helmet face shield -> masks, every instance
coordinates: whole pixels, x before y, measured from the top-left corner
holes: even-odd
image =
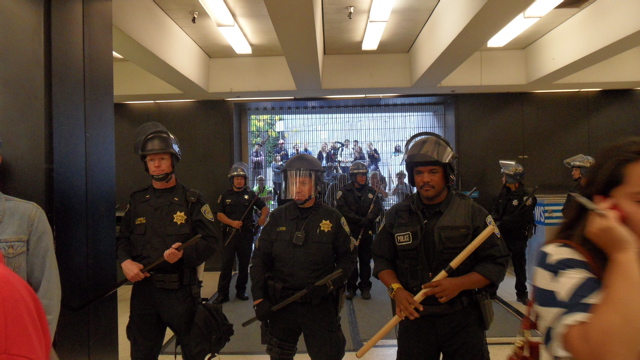
[[[564,160],[563,162],[567,167],[574,168],[588,168],[595,164],[595,161],[593,157],[588,156],[581,154],[579,154]]]
[[[316,186],[320,179],[318,171],[313,171],[302,169],[294,169],[286,171],[285,180],[284,199],[292,199],[298,204],[303,204],[311,198],[316,196],[317,191],[317,186]]]
[[[507,184],[512,184],[524,181],[524,168],[519,164],[514,161],[508,160],[500,160],[499,163],[501,167],[501,173],[505,175]]]

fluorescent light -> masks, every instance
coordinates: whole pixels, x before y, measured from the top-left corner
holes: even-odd
[[[232,26],[235,24],[235,20],[230,12],[228,8],[223,0],[199,0],[201,4],[206,10],[210,17],[215,18],[218,26]]]
[[[370,11],[369,16],[369,21],[388,21],[391,11],[393,8],[395,0],[373,0]]]
[[[227,98],[224,100],[231,101],[250,101],[259,100],[263,101],[274,100],[283,100],[294,99],[294,97],[264,97],[244,98],[238,97],[236,98]]]
[[[124,57],[114,51],[112,51],[113,57],[120,59],[124,59]]]
[[[522,13],[521,13],[499,32],[491,38],[488,42],[487,47],[502,47],[508,43],[531,26],[541,18],[525,18]]]
[[[376,50],[378,46],[386,25],[386,23],[389,18],[395,2],[395,0],[373,0],[370,10],[366,29],[362,44],[362,50]]]
[[[386,21],[374,22],[369,21],[367,25],[365,32],[364,38],[362,44],[362,50],[376,50],[378,46],[385,28],[386,26]]]
[[[157,100],[154,102],[159,103],[164,103],[181,102],[189,102],[196,101],[193,99],[181,99],[179,100]]]
[[[232,47],[237,54],[252,54],[252,49],[245,36],[240,28],[223,0],[199,0],[202,5],[211,18],[216,20],[217,26],[227,41]]]
[[[251,54],[252,52],[251,47],[240,29],[236,23],[232,26],[219,26],[218,28],[221,32],[228,42],[233,48],[237,54]]]
[[[324,98],[365,98],[365,95],[332,95],[330,96],[324,96]]]
[[[126,101],[122,103],[135,104],[152,103],[154,103],[154,101],[152,100],[150,101]]]
[[[544,93],[561,92],[577,92],[581,90],[579,89],[561,89],[557,90],[543,90],[533,91],[531,92],[538,93]]]
[[[564,0],[538,0],[532,4],[524,13],[524,17],[528,18],[529,17],[536,17],[540,18],[544,16],[560,4]]]

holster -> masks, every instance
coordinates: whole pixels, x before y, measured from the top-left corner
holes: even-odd
[[[476,290],[473,295],[476,302],[478,303],[482,316],[483,323],[485,330],[489,329],[493,321],[494,317],[493,302],[489,293],[485,291],[481,290]]]

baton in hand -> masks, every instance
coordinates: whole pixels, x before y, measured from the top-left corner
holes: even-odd
[[[72,311],[78,311],[83,309],[88,306],[110,295],[123,285],[127,284],[129,281],[126,277],[120,281],[113,287],[106,292],[98,295],[79,305],[74,307],[67,307]],[[201,239],[202,235],[198,234],[192,238],[178,247],[176,250],[181,251],[190,246],[194,244]],[[143,273],[150,271],[153,268],[166,261],[163,255],[151,264],[143,268],[140,272]]]
[[[366,216],[368,216],[372,210],[374,206],[379,192],[379,188],[377,187],[376,186],[376,191],[371,204],[368,211]],[[363,236],[365,229],[365,227],[363,227],[355,243],[356,246],[358,246],[362,236]]]
[[[481,233],[457,256],[451,261],[447,267],[443,270],[434,278],[430,281],[436,281],[444,279],[451,273],[478,247],[497,229],[495,225],[491,224]],[[361,349],[356,352],[356,357],[360,358],[398,324],[399,324],[402,319],[396,314],[393,318],[366,343]],[[427,297],[426,292],[430,289],[422,289],[413,299],[419,303]]]
[[[253,205],[258,197],[258,194],[256,194],[256,195],[247,208],[239,221],[243,222],[246,216],[253,207]],[[235,234],[238,229],[234,227],[229,237],[225,243],[224,246],[227,246]]]
[[[308,293],[308,289],[303,289],[285,300],[271,307],[270,311],[275,312],[295,301],[299,299]],[[343,273],[342,269],[338,269],[324,278],[314,283],[314,286],[322,286],[326,284],[332,280],[338,277]],[[242,323],[242,327],[245,327],[251,324],[257,320],[257,317],[252,317],[252,318]]]

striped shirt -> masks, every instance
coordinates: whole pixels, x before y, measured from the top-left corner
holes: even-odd
[[[594,275],[588,262],[581,254],[568,245],[557,243],[545,244],[541,249],[533,278],[535,298],[534,310],[537,315],[538,330],[543,334],[546,347],[551,355],[557,357],[568,357],[572,355],[564,347],[564,336],[568,328],[573,325],[589,321],[591,316],[589,312],[592,306],[600,302],[602,296],[600,280]]]

